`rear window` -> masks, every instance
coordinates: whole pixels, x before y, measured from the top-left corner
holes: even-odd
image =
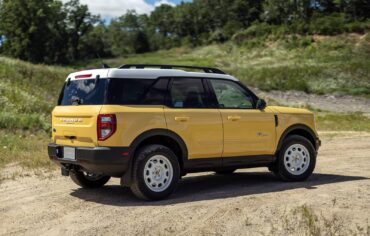
[[[95,79],[80,80],[70,81],[69,85],[66,83],[59,99],[59,105],[96,105],[101,104],[124,105],[160,105],[164,104],[164,100],[166,89],[167,89],[168,79],[163,78],[155,80],[149,79],[125,79],[111,78],[109,79],[100,79],[96,85]]]
[[[93,79],[86,79],[82,80],[75,80],[65,83],[59,99],[58,105],[98,105],[104,103],[105,93],[106,88],[108,80],[106,79],[101,79],[97,80]]]

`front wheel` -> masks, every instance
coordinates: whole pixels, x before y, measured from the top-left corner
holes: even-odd
[[[316,153],[315,149],[310,141],[303,137],[298,135],[292,135],[287,138],[284,142],[280,151],[279,152],[277,161],[273,167],[271,168],[275,174],[281,179],[285,181],[302,181],[308,178],[312,173],[315,167],[316,161]]]
[[[90,173],[78,170],[76,170],[70,172],[70,177],[74,183],[84,188],[98,188],[103,186],[109,181],[110,177],[111,176],[107,176]]]
[[[174,190],[180,177],[180,167],[176,155],[167,147],[160,145],[149,145],[139,150],[134,162],[133,171],[133,182],[131,186],[132,192],[139,198],[147,200],[158,200],[163,199],[170,195]]]

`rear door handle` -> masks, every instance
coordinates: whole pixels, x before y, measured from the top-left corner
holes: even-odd
[[[188,121],[190,118],[188,117],[182,117],[184,116],[178,117],[176,115],[175,120],[175,121],[184,122]]]
[[[241,119],[241,117],[239,116],[228,116],[227,119],[231,121],[237,121]]]

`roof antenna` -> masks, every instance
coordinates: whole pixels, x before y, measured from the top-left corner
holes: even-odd
[[[99,53],[96,54],[98,58],[101,62],[103,70],[104,69],[112,68],[110,66],[103,62],[103,61],[99,55]]]

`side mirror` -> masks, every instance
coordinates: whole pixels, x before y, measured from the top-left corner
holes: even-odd
[[[256,106],[256,108],[262,110],[266,108],[266,104],[267,105],[265,100],[263,99],[258,99]]]

